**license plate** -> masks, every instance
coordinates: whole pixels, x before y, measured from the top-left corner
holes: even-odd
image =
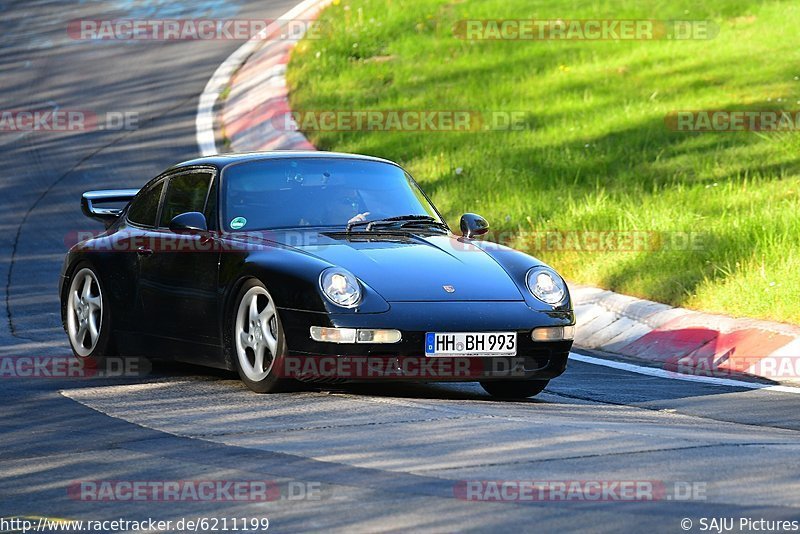
[[[426,333],[425,352],[427,357],[450,356],[472,357],[485,356],[516,356],[516,350],[517,334],[512,332],[478,332],[474,333]]]

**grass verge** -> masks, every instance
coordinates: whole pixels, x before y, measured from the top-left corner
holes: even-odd
[[[703,7],[688,1],[575,1],[569,7],[555,0],[532,3],[523,0],[445,1],[441,0],[340,0],[322,13],[318,30],[295,47],[287,74],[293,110],[467,110],[484,115],[515,112],[518,129],[449,132],[305,130],[308,137],[318,148],[379,155],[400,162],[417,178],[455,228],[461,212],[480,212],[507,241],[558,268],[568,279],[666,303],[720,313],[800,323],[800,136],[796,133],[729,132],[725,133],[676,132],[667,127],[664,116],[679,110],[800,109],[800,6],[791,2],[722,0]],[[607,19],[708,20],[719,30],[714,38],[693,40],[515,41],[462,39],[453,33],[460,19],[540,19]],[[615,240],[633,236],[639,244],[620,243],[625,250],[610,250]]]

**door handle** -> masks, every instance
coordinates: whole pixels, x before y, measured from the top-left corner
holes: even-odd
[[[153,250],[149,248],[142,246],[141,246],[137,248],[137,254],[140,256],[149,256],[153,254]]]

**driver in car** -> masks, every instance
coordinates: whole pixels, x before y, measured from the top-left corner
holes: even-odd
[[[364,221],[371,212],[358,213],[362,203],[357,191],[352,189],[340,189],[330,191],[330,199],[326,204],[326,218],[328,222],[337,224],[341,221],[346,221],[348,224],[356,222]]]

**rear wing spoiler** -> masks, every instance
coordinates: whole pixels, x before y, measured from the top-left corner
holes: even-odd
[[[81,208],[84,215],[90,218],[103,222],[107,227],[112,223],[119,218],[125,207],[134,197],[140,191],[137,189],[118,189],[114,190],[104,190],[90,191],[83,193],[81,200]],[[117,207],[99,207],[103,204],[117,204]],[[118,206],[124,203],[122,207]]]

